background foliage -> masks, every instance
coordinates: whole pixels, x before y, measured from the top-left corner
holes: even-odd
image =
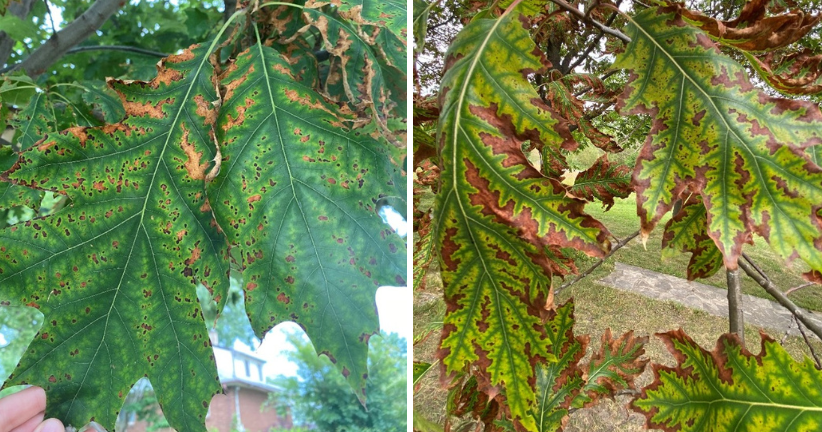
[[[294,348],[288,354],[289,359],[298,365],[297,376],[279,376],[270,382],[282,388],[283,392],[272,395],[268,401],[276,407],[290,407],[297,425],[308,428],[315,427],[321,431],[406,431],[406,389],[407,365],[406,340],[395,333],[384,333],[371,339],[368,362],[370,375],[366,387],[368,401],[366,407],[359,404],[343,378],[334,372],[334,366],[326,357],[318,357],[310,343],[300,335],[292,333],[288,337],[288,341]]]

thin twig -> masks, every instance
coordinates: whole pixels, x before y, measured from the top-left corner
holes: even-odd
[[[742,302],[741,281],[738,268],[733,270],[726,270],[727,290],[729,321],[729,333],[736,333],[743,348],[745,346],[744,317],[742,306]]]
[[[816,353],[812,345],[803,329],[802,324],[798,320],[796,316],[794,316],[794,320],[795,320],[806,344],[807,345],[812,356],[815,361],[817,370],[822,370],[822,363]]]
[[[610,251],[603,257],[582,273],[572,280],[565,283],[555,290],[555,294],[559,294],[563,290],[578,282],[592,273],[597,268],[601,265],[617,251],[626,245],[632,240],[639,235],[640,231],[636,231],[614,245]]]
[[[116,45],[107,45],[103,46],[82,46],[69,49],[65,54],[72,54],[82,52],[100,50],[112,50],[130,52],[163,58],[169,56],[169,54],[137,47]]]
[[[822,340],[822,326],[811,320],[805,311],[801,309],[794,303],[772,282],[761,275],[744,259],[737,262],[739,266],[746,274],[757,282],[760,286],[780,303],[784,307],[790,311],[793,315],[818,337]]]
[[[44,1],[49,18],[51,23],[52,31],[52,35],[56,35],[57,30],[50,10],[50,6],[48,2],[48,0],[44,0]]]
[[[599,79],[600,81],[604,81],[611,76],[619,72],[622,69],[616,69],[610,71],[606,73],[601,77]],[[594,87],[588,86],[584,88],[575,93],[574,92],[574,96],[578,97],[586,93],[591,90]]]
[[[594,48],[598,47],[601,39],[605,33],[600,31],[591,44],[589,44],[585,51],[578,57],[574,63],[565,68],[567,69],[565,70],[572,71],[584,61]],[[611,16],[606,21],[604,25],[610,27],[618,14],[614,11]],[[616,2],[617,7],[621,4],[621,0]],[[588,13],[590,9],[586,9],[586,13]],[[590,10],[594,10],[591,7]]]
[[[765,273],[747,254],[743,253],[742,256],[758,273],[768,281],[770,281],[770,279]]]
[[[578,18],[589,23],[604,33],[615,37],[627,44],[632,40],[629,37],[620,31],[606,26],[599,22],[591,19],[587,19],[584,13],[563,0],[550,0],[554,3]]]
[[[815,283],[811,283],[809,282],[789,289],[785,291],[785,295],[788,295],[803,288],[815,285]]]

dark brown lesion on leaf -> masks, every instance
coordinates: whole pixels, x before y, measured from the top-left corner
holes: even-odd
[[[550,114],[555,121],[554,130],[558,135],[554,137],[545,137],[551,140],[559,138],[563,141],[558,145],[551,141],[544,140],[541,132],[535,128],[518,131],[510,114],[498,114],[499,108],[498,103],[492,102],[486,107],[469,104],[468,109],[472,115],[486,122],[497,131],[497,136],[486,132],[481,133],[480,137],[483,143],[492,150],[494,154],[507,156],[502,163],[504,167],[522,166],[524,171],[532,170],[541,176],[530,164],[521,149],[524,142],[529,141],[537,148],[541,149],[546,145],[561,147],[568,149],[576,148],[576,144],[568,128],[567,121],[560,118],[546,105],[537,97],[530,102],[536,107]],[[527,178],[532,178],[533,173],[520,174]]]
[[[460,248],[459,244],[452,239],[457,236],[458,232],[457,227],[452,227],[445,230],[445,235],[442,237],[440,253],[441,258],[444,265],[444,269],[451,272],[456,272],[461,262],[460,258],[455,260],[451,258]]]
[[[512,199],[500,206],[501,193],[490,189],[490,181],[484,177],[477,167],[469,159],[463,159],[466,166],[466,178],[474,187],[476,191],[468,196],[473,206],[481,206],[480,212],[484,215],[492,218],[496,223],[516,229],[519,238],[541,250],[545,247],[552,246],[573,247],[584,252],[590,256],[603,256],[609,244],[608,239],[608,231],[602,224],[583,212],[584,202],[574,199],[565,199],[555,211],[570,220],[577,221],[582,227],[597,228],[597,244],[592,244],[577,237],[570,238],[566,233],[559,231],[556,224],[550,223],[548,227],[541,227],[538,222],[533,216],[533,209],[525,206],[520,213],[515,213],[515,204]],[[547,189],[551,189],[553,195],[564,194],[566,189],[555,180],[546,178],[542,183]],[[542,236],[539,231],[546,231]]]

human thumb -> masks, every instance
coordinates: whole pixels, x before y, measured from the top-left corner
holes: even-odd
[[[61,421],[57,419],[48,419],[40,424],[33,432],[65,432],[65,429]]]

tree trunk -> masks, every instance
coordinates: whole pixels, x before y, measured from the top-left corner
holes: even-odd
[[[237,2],[237,0],[224,0],[224,7],[225,5],[224,12],[223,21],[225,22],[233,15],[236,10]]]
[[[727,279],[730,332],[735,333],[739,336],[740,342],[743,347],[745,346],[744,339],[744,320],[742,306],[742,301],[741,284],[738,270],[726,270]]]

